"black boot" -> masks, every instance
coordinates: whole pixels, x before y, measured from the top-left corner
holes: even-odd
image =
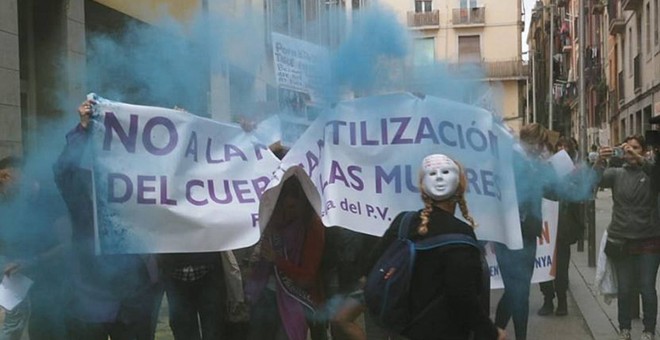
[[[558,301],[557,308],[555,312],[555,315],[560,316],[565,316],[568,314],[567,311],[567,298],[565,293],[563,294],[558,294],[557,297]]]
[[[544,303],[542,307],[538,310],[537,314],[541,316],[546,316],[551,314],[554,312],[554,308],[553,299],[551,298],[546,297],[545,299],[544,297]]]

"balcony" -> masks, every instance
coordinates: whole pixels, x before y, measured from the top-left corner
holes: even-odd
[[[472,8],[457,8],[453,9],[452,14],[452,22],[454,26],[483,26],[485,23],[485,7],[474,7]]]
[[[605,5],[599,0],[595,0],[592,4],[592,14],[596,15],[600,15],[604,13]]]
[[[529,74],[529,67],[520,60],[509,60],[507,61],[499,61],[485,62],[481,63],[481,66],[484,71],[485,78],[489,80],[503,80],[526,79]]]
[[[447,69],[451,72],[456,72],[468,75],[478,75],[483,80],[495,81],[514,80],[525,80],[529,75],[529,65],[518,59],[512,60],[497,61],[485,62],[477,62],[473,63],[469,62],[465,62],[451,63],[447,65]]]
[[[438,28],[440,20],[439,10],[435,10],[428,12],[417,12],[411,11],[407,12],[407,23],[408,27],[413,28]]]
[[[622,7],[624,10],[628,10],[633,11],[637,9],[642,5],[643,1],[641,0],[623,0],[622,3]]]
[[[609,31],[610,35],[623,34],[625,33],[625,20],[622,16],[618,16],[616,17],[610,17],[609,24]]]

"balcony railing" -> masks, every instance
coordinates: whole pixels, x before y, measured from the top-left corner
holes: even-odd
[[[465,26],[472,25],[485,25],[485,7],[474,7],[472,8],[457,8],[453,9],[452,14],[452,21],[453,25]]]
[[[608,4],[609,24],[609,31],[610,35],[620,34],[625,33],[625,20],[622,13],[620,6],[619,0],[610,0]]]
[[[622,2],[622,6],[624,10],[628,10],[633,11],[640,7],[643,1],[641,0],[623,0]]]
[[[464,71],[473,74],[478,74],[483,78],[489,80],[514,80],[525,79],[530,73],[528,64],[522,62],[522,60],[514,59],[515,60],[494,61],[490,61],[475,63],[470,63],[466,62],[460,63],[453,63],[448,65],[448,69],[455,72],[460,72]],[[474,72],[477,70],[481,70],[478,72]]]
[[[633,60],[633,77],[634,91],[637,92],[641,90],[641,83],[640,62],[640,57],[638,54]]]
[[[439,10],[434,10],[429,12],[417,12],[409,11],[407,14],[407,23],[408,27],[412,27],[416,28],[421,27],[439,27],[439,23],[440,19]]]

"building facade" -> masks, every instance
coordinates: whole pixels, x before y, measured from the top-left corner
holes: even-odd
[[[437,60],[450,63],[466,63],[478,65],[483,71],[483,81],[494,90],[501,101],[498,106],[489,108],[502,117],[512,129],[518,130],[524,119],[526,107],[525,98],[525,88],[527,80],[528,69],[522,58],[521,36],[523,27],[521,1],[510,0],[386,0],[381,2],[391,8],[398,16],[400,21],[414,33],[413,52],[414,63],[431,62]]]
[[[585,10],[583,17],[579,15],[579,0],[539,1],[531,22],[529,44],[533,54],[533,84],[536,88],[534,109],[540,122],[547,122],[549,104],[553,105],[555,129],[563,134],[577,137],[579,133],[579,94],[576,86],[582,73],[579,69],[580,50],[584,49],[585,65],[585,112],[587,124],[587,142],[589,146],[619,144],[627,135],[643,134],[648,130],[658,128],[649,124],[650,119],[660,114],[660,0],[613,0],[609,1],[593,0],[584,0]],[[550,27],[549,16],[550,9],[554,9],[553,56],[549,56]],[[578,24],[581,17],[585,20],[585,42],[581,48],[578,36]],[[548,59],[553,61],[553,85],[550,90]]]
[[[613,144],[619,143],[627,136],[634,134],[644,134],[646,130],[658,128],[648,124],[651,118],[660,115],[660,0],[610,0],[607,7],[608,28],[607,81],[609,97],[608,105],[610,112],[611,135]]]

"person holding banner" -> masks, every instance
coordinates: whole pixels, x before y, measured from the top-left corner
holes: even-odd
[[[154,302],[156,295],[157,270],[154,257],[147,255],[96,255],[92,192],[92,182],[91,171],[83,166],[83,155],[90,141],[94,101],[89,100],[82,103],[78,110],[80,122],[66,137],[67,143],[53,168],[56,183],[68,208],[72,223],[72,291],[74,296],[68,307],[70,320],[67,325],[68,339],[126,339],[149,340],[153,339],[152,317]]]
[[[316,309],[322,302],[322,284],[320,278],[320,267],[324,246],[324,236],[325,228],[306,197],[298,178],[294,175],[284,181],[275,208],[256,251],[254,264],[246,285],[246,297],[252,303],[250,326],[248,337],[249,340],[276,339],[306,340],[309,326],[312,325],[312,339],[318,339],[325,331],[325,324],[317,328],[312,317]]]
[[[553,280],[539,283],[540,289],[544,297],[544,301],[543,305],[537,314],[543,316],[554,313],[559,316],[567,315],[568,311],[567,306],[568,272],[571,254],[570,249],[571,245],[577,242],[584,231],[584,224],[581,215],[581,207],[579,203],[573,202],[566,200],[559,200],[559,208],[556,244],[554,260],[555,268],[555,279]],[[564,150],[571,158],[573,162],[577,162],[577,143],[572,139],[565,137],[560,137],[555,146],[557,152]],[[555,311],[553,301],[556,295],[557,301],[557,307]]]
[[[626,340],[631,338],[631,301],[636,298],[638,287],[642,297],[643,321],[644,328],[641,339],[648,340],[654,339],[658,305],[656,287],[656,277],[660,261],[660,224],[658,218],[657,193],[652,192],[650,176],[653,164],[643,156],[645,141],[643,136],[636,135],[627,137],[621,147],[622,156],[615,154],[614,148],[606,146],[600,148],[598,160],[594,166],[601,176],[599,186],[612,189],[612,197],[613,203],[611,224],[607,227],[608,237],[604,252],[612,262],[616,271],[618,290],[618,319],[620,331],[620,339]],[[626,162],[621,168],[605,167],[605,161],[616,156]]]
[[[504,286],[504,292],[497,306],[495,324],[500,328],[505,329],[509,321],[513,319],[516,340],[523,340],[527,338],[527,328],[529,308],[529,296],[536,254],[537,238],[542,234],[542,199],[549,190],[555,174],[550,165],[546,163],[543,157],[548,154],[547,148],[549,140],[547,129],[538,123],[533,123],[522,127],[519,138],[522,149],[514,153],[514,175],[516,182],[516,192],[518,200],[521,229],[523,240],[523,249],[512,250],[502,243],[495,243],[495,250]]]
[[[506,334],[504,330],[495,326],[489,317],[489,282],[484,282],[480,250],[470,246],[451,245],[422,251],[417,251],[410,284],[410,296],[412,323],[405,328],[401,335],[412,340],[445,339],[506,339]],[[423,159],[420,171],[419,185],[424,207],[412,217],[409,238],[413,241],[444,234],[461,234],[476,239],[474,231],[476,224],[469,213],[464,195],[467,188],[467,178],[461,165],[444,154],[432,154]],[[405,212],[397,216],[373,250],[367,263],[368,271],[389,246],[398,237],[399,227]],[[454,216],[457,205],[468,224]]]

